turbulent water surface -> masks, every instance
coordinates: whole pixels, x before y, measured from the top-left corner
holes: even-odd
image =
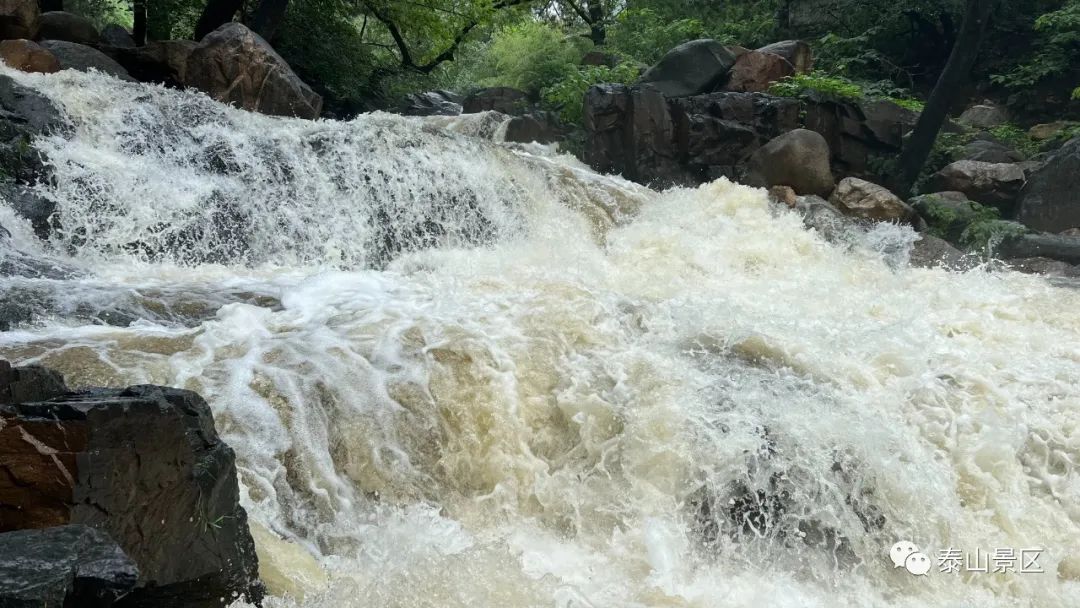
[[[197,390],[211,403],[219,430],[238,453],[243,499],[253,521],[271,607],[534,607],[890,606],[1066,607],[1080,604],[1080,292],[1020,274],[909,269],[904,259],[914,234],[884,226],[838,246],[805,229],[796,213],[771,207],[763,192],[724,182],[658,193],[589,170],[549,150],[492,143],[499,125],[490,115],[432,122],[377,114],[339,123],[270,118],[228,109],[201,96],[67,72],[50,76],[12,75],[59,105],[71,129],[35,143],[53,163],[56,177],[36,190],[58,203],[61,224],[44,244],[0,202],[0,223],[13,232],[9,244],[53,265],[52,278],[0,278],[0,304],[19,321],[0,337],[0,358],[55,367],[75,386],[159,383]],[[889,561],[889,546],[910,539],[934,560],[940,550],[1042,549],[1039,573],[910,573]]]

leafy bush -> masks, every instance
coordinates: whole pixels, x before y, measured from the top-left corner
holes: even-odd
[[[568,124],[580,124],[582,119],[583,99],[588,88],[596,84],[607,83],[619,83],[628,84],[633,82],[640,76],[637,67],[628,62],[623,62],[614,67],[600,66],[570,66],[563,77],[542,92],[542,99],[546,105],[559,112],[561,119]]]
[[[502,27],[496,31],[489,42],[473,49],[474,59],[461,66],[455,78],[460,89],[469,86],[507,86],[517,88],[535,95],[565,76],[568,66],[576,65],[585,52],[586,41],[578,39],[568,39],[557,29],[545,23],[534,21],[525,21]]]
[[[1021,236],[1033,232],[1023,225],[1012,221],[1002,220],[997,217],[976,220],[969,224],[960,237],[961,244],[968,249],[974,251],[992,249],[1004,240]]]
[[[867,83],[860,83],[841,76],[827,74],[821,71],[815,71],[811,73],[787,77],[772,85],[769,92],[778,96],[805,98],[811,96],[816,96],[843,101],[888,100],[912,111],[921,112],[923,108],[923,103],[908,96],[906,91],[886,81]]]
[[[65,9],[70,12],[81,15],[92,21],[99,29],[110,24],[118,24],[130,28],[133,22],[133,16],[130,10],[129,2],[125,0],[66,0]]]
[[[1075,75],[1077,68],[1075,59],[1080,50],[1080,0],[1068,0],[1060,9],[1041,15],[1034,22],[1034,31],[1036,35],[1035,50],[1032,54],[1026,56],[1009,71],[991,75],[991,81],[1021,93],[1025,90],[1033,88],[1042,81],[1071,73]]]
[[[610,29],[608,35],[608,43],[611,48],[628,56],[646,63],[654,63],[670,49],[685,42],[703,37],[705,32],[703,23],[696,18],[670,19],[651,9],[629,9],[619,14],[614,25]]]

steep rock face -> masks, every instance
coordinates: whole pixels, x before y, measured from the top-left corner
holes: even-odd
[[[184,80],[186,85],[203,91],[218,101],[233,104],[241,108],[266,114],[314,119],[319,116],[322,106],[322,98],[300,79],[266,41],[242,24],[231,21],[206,35],[191,52],[187,60]]]
[[[468,95],[462,102],[463,112],[467,114],[489,111],[494,111],[513,116],[521,115],[528,111],[530,105],[527,94],[523,91],[509,87],[491,87],[478,90]]]
[[[214,606],[243,594],[257,600],[262,591],[257,579],[257,561],[244,510],[240,507],[233,451],[218,438],[208,406],[199,396],[188,391],[149,386],[67,393],[55,375],[38,368],[13,369],[0,362],[0,482],[0,531],[82,524],[107,532],[139,568],[138,587],[124,603],[141,606]]]
[[[598,171],[618,174],[640,183],[662,186],[675,184],[694,185],[723,176],[734,178],[741,177],[742,165],[760,147],[778,135],[798,127],[799,105],[797,101],[758,94],[721,92],[669,100],[652,86],[598,85],[586,93],[584,119],[587,136],[585,161]]]
[[[141,47],[126,47],[114,46],[102,48],[133,77],[142,82],[151,82],[177,88],[182,87],[185,79],[188,59],[194,49],[199,45],[195,42],[184,40],[171,40],[169,41],[152,41]]]
[[[49,607],[72,606],[80,608],[107,608],[132,591],[138,579],[138,571],[134,563],[106,533],[88,526],[70,525],[38,530],[21,530],[0,534],[0,607]]]
[[[1080,138],[1074,138],[1053,154],[1043,166],[1032,173],[1028,182],[1021,193],[1018,208],[1018,219],[1028,227],[1051,232],[1060,232],[1074,228],[1080,228],[1080,158]]]

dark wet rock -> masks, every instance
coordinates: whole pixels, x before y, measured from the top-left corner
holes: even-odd
[[[102,29],[100,33],[100,42],[104,45],[117,48],[136,48],[136,43],[134,39],[127,29],[118,24],[109,24]]]
[[[47,98],[28,88],[18,84],[8,76],[0,75],[0,177],[26,184],[31,184],[45,177],[45,160],[32,145],[34,137],[64,128],[59,111]]]
[[[756,150],[780,134],[798,127],[799,103],[794,100],[758,94],[723,92],[669,100],[654,88],[609,84],[590,87],[584,102],[584,123],[586,132],[585,161],[596,170],[605,173],[618,173],[631,180],[650,185],[695,185],[724,176],[737,179],[742,177],[743,165]]]
[[[1014,164],[1000,163],[991,163],[965,160],[955,162],[947,166],[931,177],[924,189],[925,192],[960,191],[972,200],[984,205],[994,207],[1007,213],[1012,211],[1019,195],[1026,182],[1024,171]]]
[[[134,80],[121,65],[97,49],[83,44],[60,40],[47,40],[40,43],[43,47],[49,50],[58,60],[62,69],[71,69],[84,72],[93,70],[116,77],[122,80],[132,81]]]
[[[548,112],[535,112],[527,115],[510,118],[506,126],[505,141],[521,143],[537,142],[546,144],[560,141],[565,135],[564,130],[555,114]]]
[[[761,48],[757,49],[758,52],[778,55],[784,58],[794,67],[795,73],[800,74],[809,73],[813,68],[813,54],[811,46],[807,43],[799,40],[787,40],[770,44]]]
[[[945,240],[929,234],[922,234],[913,246],[910,258],[910,266],[920,268],[931,268],[940,267],[949,270],[962,271],[972,269],[980,263],[975,257],[966,254]]]
[[[799,195],[815,195],[827,198],[834,188],[834,181],[830,166],[830,152],[827,142],[820,134],[804,129],[795,129],[775,138],[756,151],[749,159],[747,181],[749,185],[768,187],[780,185],[789,186]]]
[[[803,222],[805,226],[818,232],[825,240],[835,243],[843,241],[855,228],[855,224],[852,219],[847,217],[839,210],[823,198],[811,195],[797,198],[794,207],[803,217]]]
[[[188,56],[184,77],[184,84],[205,92],[213,98],[224,103],[231,103],[243,109],[272,115],[291,116],[312,119],[319,117],[323,99],[296,75],[289,66],[263,38],[240,23],[230,22],[207,34]]]
[[[488,111],[494,111],[513,116],[522,115],[530,110],[528,95],[523,91],[509,87],[491,87],[476,91],[468,95],[462,103],[463,113],[470,114]]]
[[[880,178],[871,169],[871,158],[896,155],[902,148],[904,136],[914,128],[919,114],[886,100],[857,102],[840,101],[829,99],[817,99],[805,102],[805,128],[818,132],[826,139],[832,154],[834,173],[840,176],[853,176],[871,180]]]
[[[1042,275],[1051,277],[1074,278],[1080,278],[1080,266],[1074,265],[1061,261],[1040,257],[1035,258],[1029,258],[1013,259],[1007,260],[1008,267],[1019,272]]]
[[[0,39],[32,39],[36,37],[39,14],[38,0],[1,0],[0,5]]]
[[[649,85],[668,97],[683,97],[712,92],[724,82],[736,60],[735,55],[717,40],[703,39],[688,42],[674,48],[643,74],[638,83]]]
[[[457,116],[463,112],[462,97],[448,91],[438,90],[411,94],[407,95],[403,103],[402,114],[409,116]]]
[[[23,185],[11,183],[0,183],[0,199],[6,200],[17,214],[30,222],[37,236],[44,239],[49,237],[52,227],[52,220],[56,210],[56,204]]]
[[[89,19],[69,12],[61,11],[51,11],[40,14],[38,29],[38,38],[44,40],[58,40],[72,42],[84,45],[95,45],[99,43],[101,38],[97,29]]]
[[[134,588],[138,578],[138,570],[133,562],[106,532],[82,525],[67,525],[38,530],[20,530],[0,534],[0,607],[47,607],[108,608]]]
[[[226,605],[241,594],[258,601],[262,592],[257,576],[257,561],[244,510],[240,507],[233,451],[217,437],[208,405],[196,393],[163,387],[139,386],[125,389],[95,389],[38,400],[0,405],[0,498],[2,531],[73,524],[87,525],[108,533],[139,568],[138,585],[124,603],[128,606],[180,607]],[[7,375],[21,382],[26,372],[17,368]]]
[[[51,52],[33,41],[22,39],[0,41],[0,59],[8,66],[21,71],[31,73],[54,73],[61,69],[59,61]]]
[[[127,48],[118,46],[102,47],[104,51],[125,69],[132,77],[141,82],[157,83],[176,88],[182,87],[184,82],[188,58],[199,43],[186,40],[171,40],[169,41],[152,41],[143,46]]]
[[[967,160],[991,163],[1017,163],[1024,160],[1024,156],[1015,150],[993,139],[976,139],[965,145],[958,156],[953,160]]]
[[[971,223],[995,215],[980,204],[971,201],[961,192],[941,192],[916,196],[909,201],[910,206],[927,222],[929,231],[934,235],[953,243],[960,243],[965,230]]]
[[[996,252],[998,256],[1004,259],[1045,258],[1059,261],[1074,265],[1080,265],[1080,237],[1041,233],[1035,233],[1016,236],[1004,239],[997,248]]]
[[[1073,139],[1051,155],[1044,165],[1029,174],[1029,180],[1021,193],[1018,209],[1018,219],[1029,227],[1050,232],[1059,232],[1073,228],[1080,228],[1080,151],[1080,137]]]

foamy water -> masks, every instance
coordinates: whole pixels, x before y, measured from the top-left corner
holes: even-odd
[[[36,143],[56,164],[56,181],[38,189],[58,202],[64,225],[46,248],[2,208],[0,218],[22,250],[54,257],[78,272],[66,279],[0,279],[0,289],[34,303],[34,314],[0,338],[0,358],[58,368],[74,386],[152,382],[198,390],[213,407],[219,431],[237,452],[245,506],[253,521],[271,607],[440,607],[997,606],[1080,606],[1080,293],[1020,274],[909,269],[905,255],[915,237],[909,230],[885,225],[838,246],[805,229],[799,215],[768,204],[764,192],[720,181],[692,190],[651,192],[535,147],[504,147],[476,136],[498,134],[488,118],[426,121],[376,114],[345,123],[276,119],[230,110],[198,96],[67,72],[57,76],[15,76],[57,102],[74,126],[73,134]],[[939,549],[1039,548],[1043,574],[985,573],[912,575],[890,563],[888,549],[898,540],[912,540],[934,559]]]

